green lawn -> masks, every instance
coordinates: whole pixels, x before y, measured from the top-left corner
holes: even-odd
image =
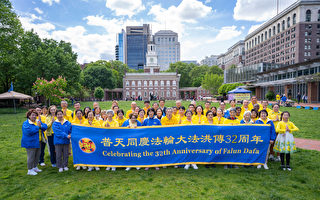
[[[20,147],[21,131],[21,124],[25,120],[24,116],[25,110],[20,109],[18,114],[6,114],[12,109],[0,109],[0,154],[0,199],[128,199],[319,199],[320,195],[320,152],[299,149],[292,157],[292,172],[278,170],[280,163],[270,162],[269,166],[270,170],[251,168],[230,169],[226,170],[219,166],[214,169],[207,169],[202,166],[197,171],[192,169],[188,170],[169,168],[158,171],[152,170],[147,171],[143,170],[138,171],[134,170],[129,171],[119,170],[114,172],[102,170],[97,172],[75,171],[72,166],[72,156],[69,165],[71,171],[58,173],[56,168],[51,168],[47,150],[45,160],[47,166],[40,168],[44,170],[38,176],[27,176],[26,163],[27,159],[25,149]],[[320,133],[316,129],[317,120],[319,116],[319,111],[298,110],[294,108],[288,108],[292,115],[292,119],[301,131],[297,133],[296,137],[320,139]],[[131,102],[119,102],[121,108],[128,110]],[[103,102],[100,106],[104,109],[110,108],[112,102]],[[92,102],[85,102],[82,106],[88,105],[92,106]],[[172,106],[175,102],[169,101],[167,105]],[[188,105],[188,102],[183,102],[183,105]],[[143,102],[137,104],[142,106]]]

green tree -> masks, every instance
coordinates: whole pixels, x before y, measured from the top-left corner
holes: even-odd
[[[17,16],[14,12],[11,4],[9,0],[1,0],[0,3],[0,88],[2,91],[6,91],[10,88],[10,83],[15,81],[15,76],[17,72],[17,66],[18,62],[17,61],[19,57],[19,39],[23,33],[23,30],[20,22]]]
[[[96,99],[101,99],[99,100],[103,99],[104,95],[104,90],[100,87],[99,87],[95,88],[95,90],[94,95]]]
[[[189,75],[189,73],[192,69],[192,66],[193,65],[180,62],[175,62],[177,63],[171,63],[169,69],[168,68],[167,72],[178,72],[176,73],[181,74],[179,85],[181,87],[188,87],[192,86],[192,81]]]
[[[92,90],[94,90],[94,88],[99,87],[111,89],[114,89],[116,86],[117,81],[115,76],[114,75],[112,70],[104,66],[100,66],[90,65],[85,68],[83,72],[84,80],[83,85],[88,88]]]
[[[223,76],[217,74],[207,73],[204,77],[204,78],[202,82],[202,87],[207,90],[209,90],[212,95],[215,95],[218,91],[219,87],[222,85],[223,81]]]
[[[209,72],[209,66],[205,65],[201,65],[199,66],[192,64],[191,65],[192,69],[191,70],[189,73],[189,78],[190,76],[192,86],[195,87],[200,87],[201,85],[201,83],[205,75],[205,74]]]
[[[214,74],[223,75],[223,73],[224,73],[222,69],[215,65],[214,65],[209,68],[209,72]]]

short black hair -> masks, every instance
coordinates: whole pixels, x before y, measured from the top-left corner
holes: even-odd
[[[147,110],[147,114],[149,117],[149,112],[151,111],[155,114],[156,114],[156,110],[155,112],[154,108],[150,108]]]
[[[259,113],[259,118],[261,116],[261,112],[262,114],[263,112],[267,114],[265,115],[268,116],[268,112],[265,110],[261,110]]]
[[[80,105],[82,104],[78,101],[77,101],[73,104],[75,105],[76,104],[80,104]]]
[[[165,100],[166,99],[162,98],[158,101],[161,102],[161,101],[165,102]]]
[[[207,111],[206,116],[208,116],[208,114],[212,113],[214,115],[212,111],[208,110],[210,111]]]
[[[124,113],[123,109],[119,109],[117,112],[117,114],[118,116],[120,112],[121,113],[124,115]]]
[[[147,100],[143,102],[145,103],[143,104],[148,103],[150,104],[150,102],[151,101]]]
[[[181,110],[179,109],[185,110],[185,108],[186,107],[182,106],[178,109]]]

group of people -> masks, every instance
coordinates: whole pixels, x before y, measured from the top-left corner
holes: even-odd
[[[207,101],[204,105],[197,105],[197,101],[191,101],[187,108],[183,106],[181,101],[176,101],[176,106],[170,107],[165,107],[165,100],[161,99],[151,105],[150,101],[144,101],[144,108],[138,107],[136,102],[131,102],[131,109],[125,112],[119,106],[117,101],[113,101],[110,109],[106,110],[101,109],[98,102],[93,102],[93,109],[86,107],[82,110],[80,102],[74,102],[74,111],[68,110],[68,103],[65,101],[61,101],[61,109],[57,109],[57,106],[53,105],[49,107],[39,107],[29,110],[26,115],[27,119],[22,126],[22,135],[21,146],[26,148],[27,154],[28,175],[35,175],[42,171],[38,168],[38,164],[45,167],[44,160],[45,147],[48,146],[52,167],[57,167],[59,172],[68,171],[68,158],[71,151],[70,143],[72,124],[80,124],[89,126],[110,128],[121,127],[135,128],[141,126],[158,126],[181,125],[203,124],[212,125],[227,124],[231,125],[244,124],[271,124],[270,145],[268,155],[270,160],[281,161],[281,169],[291,171],[290,162],[290,154],[296,151],[294,139],[292,132],[299,130],[289,119],[291,114],[287,111],[281,112],[279,103],[273,104],[272,109],[268,108],[269,102],[264,100],[259,103],[256,96],[252,96],[251,101],[243,100],[241,108],[236,105],[236,99],[229,102],[230,106],[227,110],[225,102],[220,102],[219,107],[211,106],[211,102]],[[100,170],[100,167],[90,166],[87,171]],[[183,166],[187,170],[191,165],[194,169],[198,169],[196,164]],[[238,166],[226,165],[223,168],[238,168]],[[117,168],[106,168],[106,170],[111,170],[115,171]],[[267,162],[262,166],[268,170]],[[78,165],[77,170],[82,169]],[[257,168],[262,168],[260,164]]]

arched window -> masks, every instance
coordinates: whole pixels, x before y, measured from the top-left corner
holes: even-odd
[[[141,81],[138,81],[138,87],[141,87]]]
[[[176,86],[176,81],[173,81],[172,84],[174,86]]]
[[[170,87],[170,81],[168,79],[166,83],[168,87],[169,85]]]
[[[135,81],[132,81],[132,86],[135,86]]]
[[[161,83],[161,86],[164,86],[164,81],[159,82]]]
[[[267,31],[265,31],[265,40],[267,40]]]
[[[296,23],[296,14],[294,12],[293,17],[293,22],[292,22],[294,26]]]
[[[271,37],[271,27],[269,30],[269,40]]]
[[[255,38],[255,45],[257,45],[257,38]]]
[[[287,26],[289,29],[290,25],[290,17],[288,17],[287,20]]]
[[[318,10],[318,17],[317,21],[320,21],[320,10]]]
[[[306,22],[310,22],[311,20],[311,10],[307,10],[306,13]]]
[[[170,91],[168,89],[167,93],[167,97],[170,97]]]
[[[274,25],[273,28],[273,37],[276,33],[276,29]]]
[[[149,81],[149,86],[153,86],[153,81]]]
[[[154,85],[157,86],[158,86],[158,81],[155,81]]]
[[[286,30],[285,29],[285,20],[283,20],[282,23],[282,31]]]
[[[277,26],[277,33],[280,33],[280,23],[278,23]]]
[[[261,42],[263,42],[264,38],[264,34],[262,32],[261,38]]]
[[[144,86],[147,86],[147,81],[144,81]]]
[[[260,42],[260,36],[258,36],[258,45]]]

